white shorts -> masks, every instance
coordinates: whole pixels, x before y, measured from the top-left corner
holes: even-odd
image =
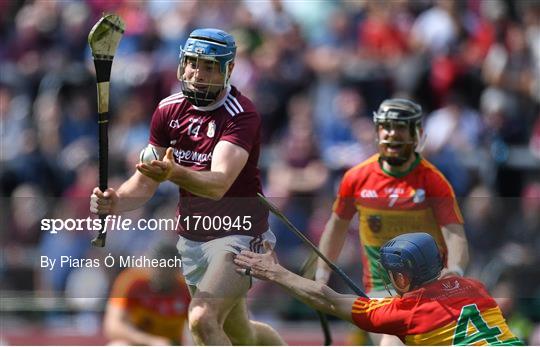
[[[276,238],[272,231],[269,230],[264,233],[256,237],[244,235],[233,235],[220,238],[205,242],[199,242],[190,240],[180,235],[177,244],[177,248],[181,257],[183,274],[188,285],[197,286],[202,279],[209,265],[213,260],[214,256],[226,252],[238,254],[243,250],[248,250],[259,253],[264,252],[263,241],[269,241],[273,249],[276,243]]]

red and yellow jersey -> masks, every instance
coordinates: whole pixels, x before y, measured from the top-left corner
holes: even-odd
[[[133,325],[146,332],[155,335],[167,338],[179,345],[182,341],[182,336],[185,322],[187,318],[188,307],[190,300],[189,292],[185,283],[180,274],[178,274],[177,285],[172,289],[166,293],[159,292],[152,288],[150,277],[150,270],[142,268],[132,268],[124,271],[120,274],[113,285],[109,305],[115,305],[124,308],[127,312],[129,319]]]
[[[446,264],[447,249],[440,227],[449,224],[464,224],[452,187],[439,170],[419,155],[409,171],[397,176],[382,170],[378,155],[374,155],[362,163],[347,171],[341,183],[337,199],[334,203],[333,211],[342,219],[351,219],[358,211],[360,239],[362,247],[363,281],[366,291],[377,290],[384,290],[383,273],[378,269],[379,248],[389,240],[403,233],[422,231],[431,234],[435,239],[443,255]]]
[[[429,284],[417,290],[406,293],[403,297],[387,298],[381,300],[373,299],[359,298],[353,303],[351,316],[354,323],[362,329],[373,332],[396,335],[407,345],[524,345],[521,341],[510,331],[500,309],[481,283],[472,279],[460,277],[448,277]]]

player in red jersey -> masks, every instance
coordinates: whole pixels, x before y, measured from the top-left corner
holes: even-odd
[[[362,248],[363,284],[369,297],[384,297],[385,274],[378,269],[378,251],[383,244],[397,235],[417,230],[422,230],[432,235],[443,252],[444,275],[462,275],[468,262],[467,243],[463,227],[463,220],[452,187],[440,172],[417,152],[423,134],[421,125],[422,111],[420,105],[406,99],[388,99],[383,102],[374,116],[379,147],[379,153],[347,171],[344,175],[332,213],[320,240],[320,249],[330,260],[335,261],[341,252],[350,222],[354,215],[358,212],[360,240]],[[327,284],[331,271],[324,262],[319,261],[315,280]],[[382,345],[394,345],[400,342],[391,336],[371,336]]]
[[[187,320],[188,308],[190,297],[187,287],[177,268],[173,267],[157,268],[129,268],[120,273],[113,285],[107,306],[104,322],[104,332],[110,340],[108,345],[178,345],[183,343],[184,324]],[[160,245],[155,251],[151,258],[158,260],[179,258],[174,245]]]
[[[524,345],[509,329],[499,307],[481,283],[473,279],[456,276],[439,277],[443,266],[441,254],[433,237],[426,233],[408,233],[395,237],[380,248],[380,263],[399,296],[382,299],[370,299],[337,293],[324,284],[306,279],[287,270],[279,264],[274,252],[268,247],[267,253],[261,254],[245,251],[236,257],[235,263],[242,267],[238,272],[243,273],[249,268],[252,276],[277,283],[298,299],[318,310],[331,314],[350,322],[367,331],[395,335],[406,345]]]
[[[195,343],[215,345],[239,344],[256,345],[279,345],[284,343],[277,333],[268,325],[248,319],[245,295],[251,284],[250,278],[240,276],[234,271],[233,256],[242,249],[260,250],[263,240],[275,245],[275,237],[268,227],[268,213],[256,200],[257,193],[262,192],[257,162],[259,157],[261,137],[261,119],[251,101],[229,83],[236,51],[234,39],[229,33],[216,29],[197,29],[192,32],[181,50],[177,76],[181,84],[181,93],[171,95],[160,102],[153,115],[151,125],[150,144],[154,146],[161,160],[137,164],[137,172],[117,190],[109,189],[104,193],[95,187],[91,201],[91,212],[109,214],[138,208],[151,198],[160,182],[168,180],[178,185],[181,197],[177,211],[179,239],[177,246],[182,257],[182,268],[192,296],[189,312],[189,324]]]

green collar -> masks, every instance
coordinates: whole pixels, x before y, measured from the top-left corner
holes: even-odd
[[[380,156],[378,159],[379,165],[382,171],[386,174],[393,177],[397,178],[401,178],[407,175],[417,167],[421,160],[421,156],[417,153],[415,153],[416,157],[415,161],[412,163],[408,169],[402,172],[391,172],[385,169],[382,164]]]

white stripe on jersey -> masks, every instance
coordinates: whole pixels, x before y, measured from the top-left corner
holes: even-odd
[[[224,106],[230,115],[233,117],[237,114],[236,113],[232,111],[230,107],[228,105],[230,104],[226,103],[225,102]]]
[[[241,111],[239,112],[244,112],[244,109],[243,108],[238,101],[233,95],[229,94],[228,97],[228,99],[232,100],[238,107],[238,109]]]
[[[160,103],[158,107],[160,109],[165,106],[172,104],[173,104],[181,103],[183,100],[183,98],[179,98],[181,99],[172,100],[164,103]]]
[[[173,99],[182,98],[184,97],[181,91],[177,93],[173,94],[165,98],[160,101],[160,104],[171,100]]]
[[[229,100],[227,100],[225,104],[227,105],[234,111],[235,115],[239,113],[240,113],[240,112],[236,106],[235,107],[234,103]]]

